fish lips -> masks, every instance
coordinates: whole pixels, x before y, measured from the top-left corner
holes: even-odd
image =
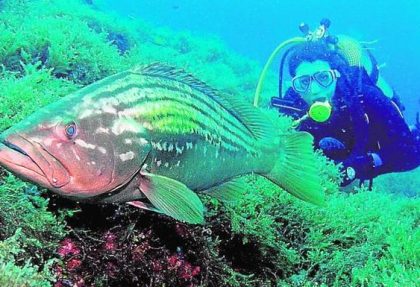
[[[36,142],[31,142],[24,137],[19,135],[11,135],[0,143],[0,164],[4,166],[8,169],[22,177],[27,179],[47,188],[60,188],[70,182],[70,176],[68,170],[52,155],[40,144]]]

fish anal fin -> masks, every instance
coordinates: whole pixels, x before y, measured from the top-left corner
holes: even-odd
[[[248,187],[248,183],[242,177],[238,177],[226,182],[203,191],[202,192],[218,199],[225,202],[232,203],[236,202],[244,198],[245,191]]]
[[[162,213],[162,211],[161,211],[155,207],[151,204],[146,203],[141,201],[129,201],[131,202],[126,202],[126,204],[133,206],[137,208],[143,209],[159,213]]]

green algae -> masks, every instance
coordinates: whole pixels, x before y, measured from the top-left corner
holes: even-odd
[[[0,185],[0,200],[1,204],[0,213],[0,286],[50,286],[53,276],[50,270],[51,265],[54,261],[56,247],[60,239],[64,237],[65,232],[63,216],[58,213],[55,215],[47,211],[48,201],[37,195],[33,195],[28,192],[30,190],[38,190],[35,186],[22,182],[10,174],[2,174]]]
[[[208,209],[205,226],[188,226],[158,215],[120,206],[94,207],[68,203],[40,189],[41,195],[27,193],[35,188],[17,179],[0,168],[0,286],[51,286],[59,279],[67,279],[74,283],[83,276],[86,284],[99,286],[142,285],[149,284],[175,286],[343,286],[414,286],[419,278],[419,203],[420,169],[408,173],[379,177],[372,192],[360,189],[356,194],[339,193],[337,185],[339,179],[338,168],[319,154],[319,164],[328,198],[328,207],[321,208],[296,200],[267,181],[255,176],[246,177],[249,185],[243,200],[234,205],[227,205],[210,198],[204,198]],[[258,63],[235,54],[217,38],[202,37],[186,32],[174,32],[167,28],[151,26],[138,19],[125,19],[93,9],[79,1],[15,1],[2,1],[0,17],[0,131],[4,130],[39,108],[89,83],[141,63],[162,62],[185,69],[224,92],[243,97],[251,102],[261,67]],[[72,257],[60,256],[57,252],[64,238],[70,238],[84,251],[85,260],[80,254]],[[266,106],[271,95],[276,95],[276,74],[269,73],[262,98],[262,107]],[[118,240],[116,249],[100,249],[109,230]],[[116,32],[126,40],[128,50],[122,51],[109,37]],[[291,119],[278,118],[278,129],[290,132]],[[70,269],[71,260],[81,260],[82,267]],[[65,207],[78,213],[64,215],[60,210]],[[195,267],[201,267],[198,274],[190,274]],[[92,213],[104,216],[92,219]],[[65,270],[61,274],[54,265]],[[121,267],[113,271],[113,265]]]

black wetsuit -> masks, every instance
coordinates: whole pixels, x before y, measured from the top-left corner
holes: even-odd
[[[332,114],[328,121],[320,123],[308,118],[302,121],[298,126],[298,130],[307,131],[314,136],[315,147],[323,149],[326,155],[337,162],[342,162],[345,168],[351,166],[356,170],[356,178],[363,180],[372,178],[385,173],[411,170],[420,165],[420,151],[415,139],[404,120],[398,106],[381,92],[369,79],[364,70],[353,70],[353,77],[349,77],[352,83],[345,86],[344,81],[338,82],[336,92],[332,99]],[[305,115],[309,107],[307,103],[296,93],[290,87],[284,98],[291,106],[301,110],[301,112],[286,108],[281,108],[280,112],[291,116],[297,119]],[[324,150],[323,145],[326,139],[332,139],[341,144],[341,148]],[[372,157],[372,153],[379,161],[379,165]]]

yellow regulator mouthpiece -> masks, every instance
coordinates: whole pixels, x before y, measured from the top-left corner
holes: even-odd
[[[320,101],[313,103],[310,108],[308,114],[310,118],[317,122],[323,122],[327,121],[330,117],[331,116],[332,108],[329,102],[328,101],[324,102],[318,102]]]

